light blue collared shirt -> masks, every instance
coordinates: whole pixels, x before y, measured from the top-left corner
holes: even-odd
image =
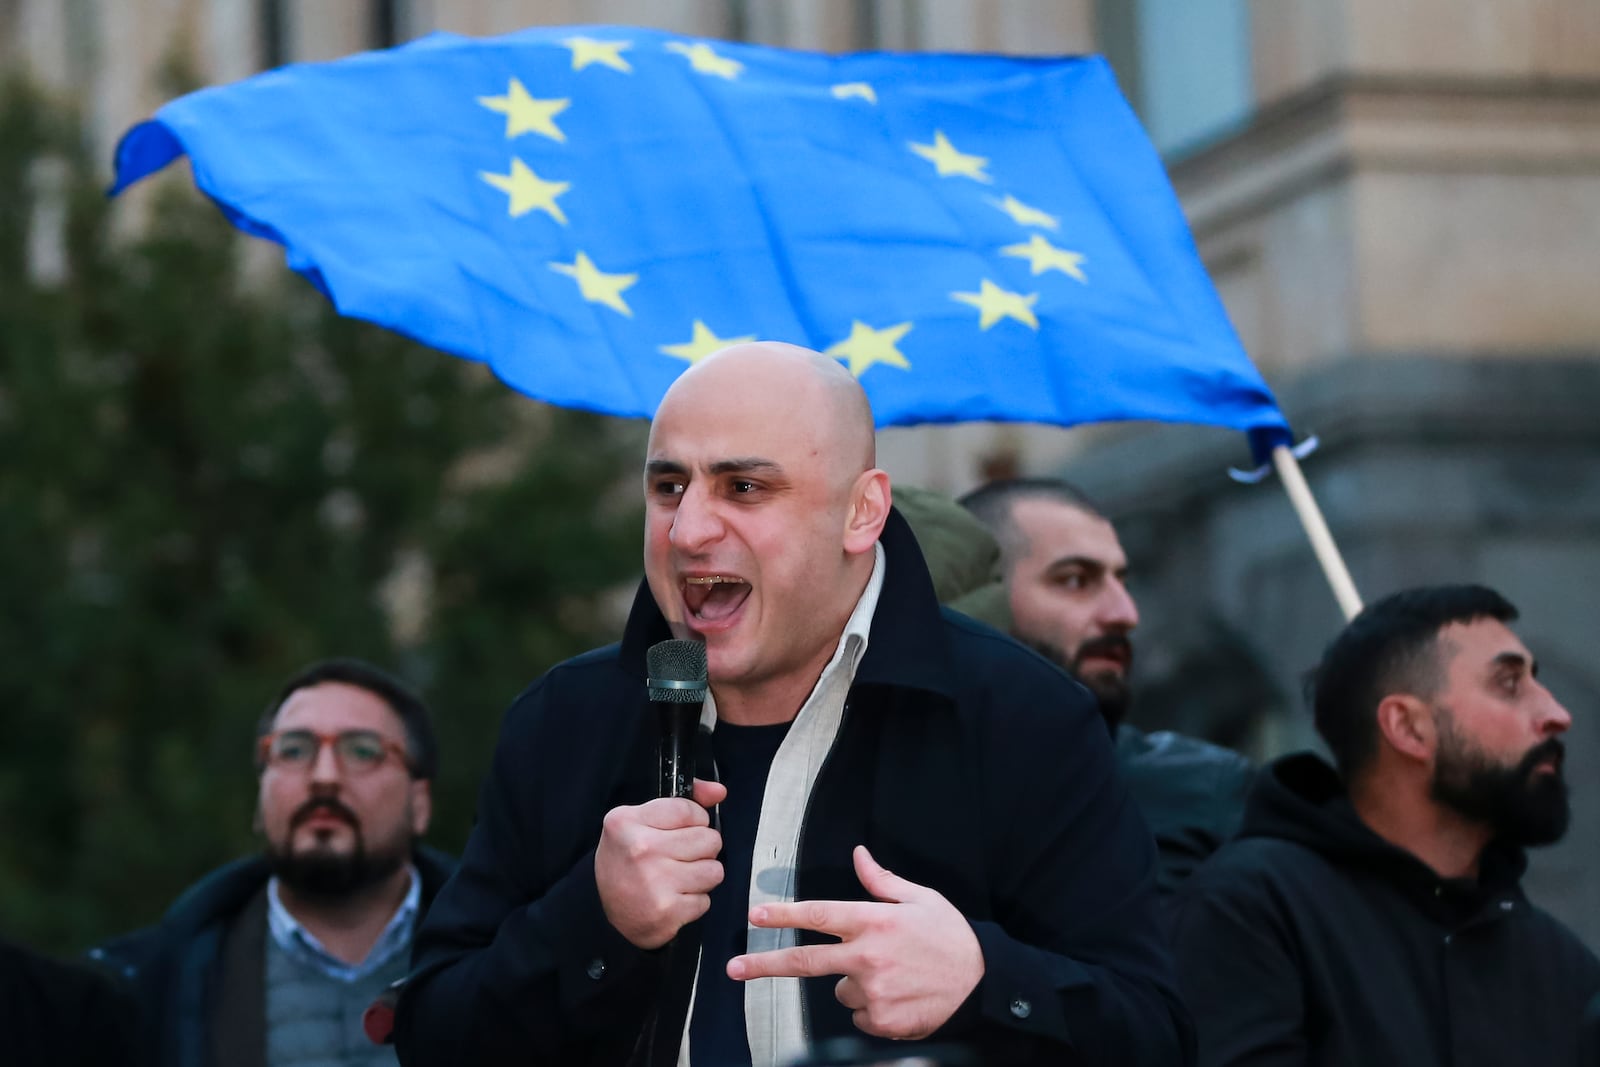
[[[420,910],[420,878],[415,867],[410,866],[410,887],[403,901],[377,938],[365,959],[356,965],[348,964],[332,954],[290,914],[281,901],[278,877],[272,876],[267,885],[268,920],[269,931],[275,943],[289,956],[312,966],[332,979],[345,982],[354,982],[372,973],[409,947],[416,918]]]

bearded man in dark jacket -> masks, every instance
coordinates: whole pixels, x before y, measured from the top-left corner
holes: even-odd
[[[875,462],[871,412],[860,386],[838,362],[788,345],[734,347],[692,366],[670,387],[652,423],[645,475],[645,578],[621,643],[555,666],[509,710],[462,863],[425,921],[397,1020],[397,1046],[406,1064],[787,1065],[833,1038],[859,1037],[905,1056],[905,1039],[964,1045],[989,1064],[1185,1065],[1193,1056],[1188,1020],[1174,989],[1154,892],[1155,854],[1147,831],[1115,775],[1110,741],[1089,695],[1051,665],[1000,633],[938,607],[928,570]],[[670,637],[704,643],[710,691],[700,717],[708,751],[689,797],[655,797],[657,721],[646,699],[646,649]]]
[[[1241,835],[1187,882],[1179,897],[1176,944],[1183,987],[1199,1028],[1202,1065],[1303,1065],[1418,1064],[1487,1067],[1522,1064],[1593,1066],[1593,1024],[1584,1011],[1600,987],[1600,960],[1558,921],[1529,902],[1518,884],[1526,862],[1521,848],[1559,840],[1569,818],[1560,738],[1572,719],[1537,678],[1534,658],[1508,627],[1517,612],[1502,596],[1479,586],[1448,586],[1408,590],[1371,605],[1330,645],[1315,678],[1316,725],[1336,758],[1338,772],[1311,753],[1287,757],[1270,766],[1250,799]]]
[[[1128,585],[1128,559],[1112,523],[1080,488],[1057,478],[1024,478],[990,482],[961,497],[960,504],[989,531],[1000,557],[1004,596],[980,618],[1003,628],[1069,672],[1095,696],[1114,741],[1118,770],[1155,839],[1159,860],[1158,887],[1165,899],[1237,830],[1257,769],[1240,754],[1194,737],[1167,731],[1145,732],[1126,719],[1133,704],[1130,680],[1134,659],[1133,635],[1141,616]],[[964,610],[981,609],[986,602],[975,592],[952,604]]]
[[[236,860],[208,874],[181,895],[158,924],[119,938],[89,953],[128,983],[139,1007],[141,1052],[152,1067],[268,1067],[310,1063],[361,1066],[394,1062],[393,1051],[370,1042],[362,1017],[375,999],[406,973],[414,927],[454,867],[449,857],[418,844],[431,819],[431,785],[438,759],[430,715],[419,696],[394,677],[361,660],[333,659],[310,665],[287,681],[257,725],[258,827],[265,840],[264,854]]]

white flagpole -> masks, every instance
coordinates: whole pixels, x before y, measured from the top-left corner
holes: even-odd
[[[1362,609],[1362,602],[1349,572],[1305,479],[1296,457],[1287,445],[1279,445],[1273,449],[1272,459],[1297,516],[1305,530],[1317,559],[1347,620],[1352,618]]]

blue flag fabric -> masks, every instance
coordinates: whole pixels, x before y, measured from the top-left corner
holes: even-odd
[[[838,356],[865,386],[880,426],[984,419],[1068,424],[1125,419],[1201,422],[1247,431],[1258,459],[1291,436],[1268,388],[1242,349],[1201,263],[1162,166],[1102,60],[918,54],[818,55],[620,27],[565,27],[478,40],[441,33],[397,49],[283,69],[178,98],[126,134],[117,149],[115,192],[187,153],[197,183],[241,229],[284,244],[289,262],[348,315],[372,320],[455,355],[487,362],[510,386],[549,403],[647,417],[681,370],[733,339],[789,340]]]

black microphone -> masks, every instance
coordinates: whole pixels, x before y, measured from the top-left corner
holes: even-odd
[[[666,640],[651,646],[647,652],[647,682],[650,700],[656,705],[660,731],[658,796],[692,798],[695,769],[695,742],[703,702],[708,688],[706,651],[702,643],[689,640]]]

